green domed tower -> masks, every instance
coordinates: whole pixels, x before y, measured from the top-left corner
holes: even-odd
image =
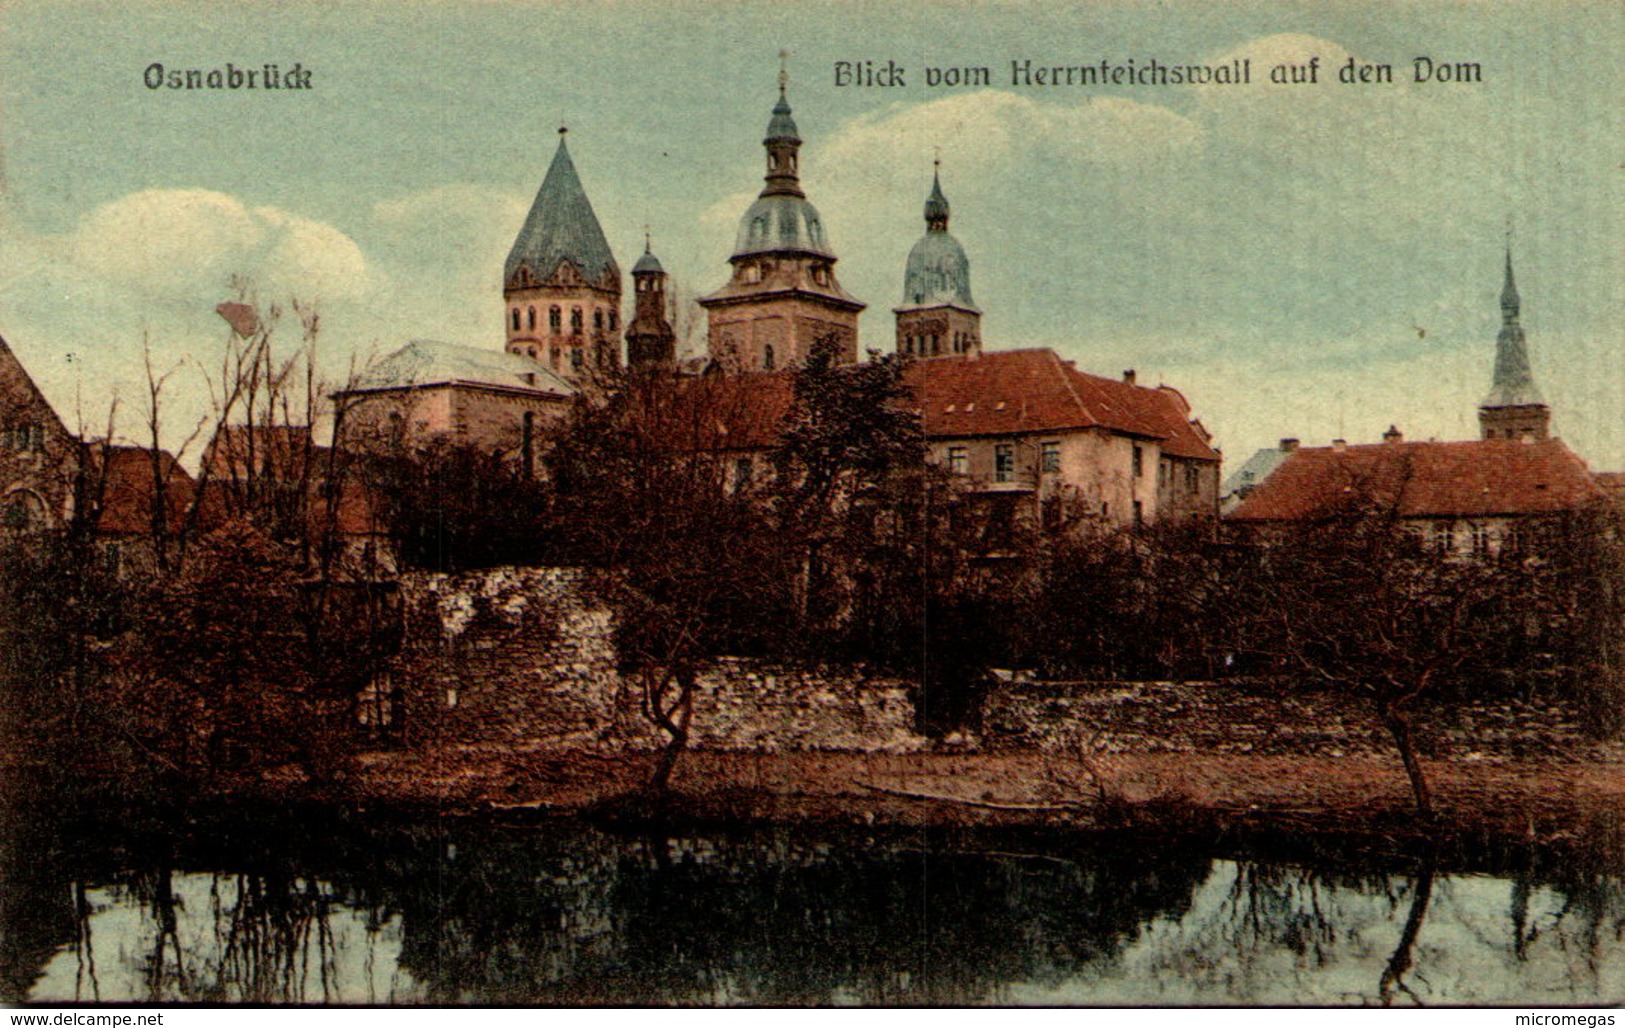
[[[767,162],[764,188],[742,218],[730,262],[733,271],[727,285],[698,301],[708,314],[708,342],[711,358],[730,371],[772,371],[803,362],[816,341],[830,336],[838,340],[844,362],[857,360],[857,317],[865,305],[845,292],[834,275],[836,258],[826,238],[821,216],[800,187],[798,162],[801,139],[785,94],[786,79],[781,71],[780,94],[763,141]]]
[[[906,264],[903,303],[895,309],[898,353],[917,358],[972,355],[981,353],[980,312],[971,297],[969,263],[963,247],[948,231],[950,206],[940,186],[940,161],[934,171],[932,189],[923,210],[927,229],[911,250]]]

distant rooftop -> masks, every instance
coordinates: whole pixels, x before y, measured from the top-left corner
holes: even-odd
[[[512,389],[533,390],[565,396],[575,395],[576,388],[540,363],[514,354],[430,340],[416,340],[370,365],[358,378],[353,388],[358,391],[413,388],[456,383]]]

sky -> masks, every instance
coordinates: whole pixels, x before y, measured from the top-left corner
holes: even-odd
[[[534,2],[78,2],[11,0],[0,6],[0,332],[72,427],[101,425],[116,394],[120,432],[135,435],[141,414],[143,338],[170,382],[165,444],[178,445],[208,402],[202,379],[225,345],[226,327],[213,313],[234,274],[252,280],[262,303],[318,305],[324,373],[336,383],[349,366],[422,338],[501,348],[501,266],[566,124],[572,156],[623,272],[641,253],[645,227],[682,297],[721,287],[739,216],[761,185],[761,148],[784,49],[802,148],[802,184],[823,215],[843,286],[866,303],[860,345],[889,351],[907,251],[923,231],[922,208],[938,151],[955,234],[967,249],[987,348],[1052,346],[1087,371],[1179,387],[1234,466],[1282,437],[1372,443],[1392,423],[1412,438],[1476,438],[1476,406],[1488,392],[1508,225],[1534,371],[1558,432],[1597,470],[1625,469],[1625,160],[1625,7],[1615,2],[1021,2]],[[1038,66],[1215,64],[1250,58],[1251,86],[1012,84],[1011,61]],[[145,70],[226,67],[307,68],[310,91],[148,90]],[[839,61],[904,67],[901,87],[837,86]],[[1417,57],[1480,66],[1479,82],[1414,82]],[[1349,60],[1392,65],[1391,84],[1344,85],[1335,72]],[[989,68],[985,86],[929,85],[926,68]],[[1314,59],[1316,83],[1272,85],[1269,70]]]

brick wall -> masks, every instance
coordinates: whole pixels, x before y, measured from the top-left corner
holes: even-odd
[[[510,743],[596,749],[646,748],[664,738],[639,716],[635,683],[618,674],[611,612],[591,600],[581,571],[568,568],[500,568],[455,575],[412,573],[402,578],[402,606],[408,624],[405,648],[390,670],[361,697],[363,719],[388,720],[383,711],[394,705],[404,738],[418,744]],[[907,750],[924,744],[912,730],[914,714],[908,682],[868,675],[861,667],[787,668],[731,657],[717,662],[699,677],[692,728],[694,746],[727,749]]]

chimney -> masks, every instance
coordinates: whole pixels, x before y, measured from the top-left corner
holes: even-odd
[[[1332,449],[1337,452],[1344,452],[1347,448],[1347,443],[1345,439],[1338,438],[1340,439],[1333,439],[1331,443]]]
[[[1296,438],[1289,437],[1280,439],[1279,448],[1281,452],[1289,453],[1294,452],[1299,449],[1300,441]]]
[[[1136,373],[1134,369],[1127,369],[1123,371],[1122,379],[1123,383],[1131,386],[1136,384]]]
[[[1404,442],[1403,434],[1398,430],[1396,425],[1391,424],[1389,429],[1382,435],[1382,439],[1385,444],[1396,444]]]

